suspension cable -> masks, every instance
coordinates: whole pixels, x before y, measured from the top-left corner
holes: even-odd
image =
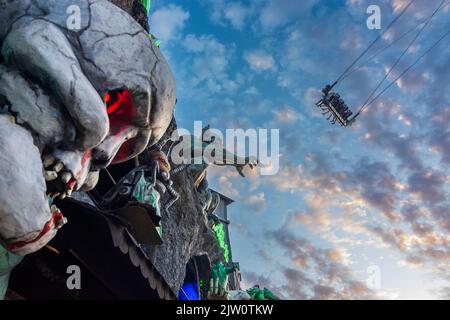
[[[378,40],[389,30],[392,26],[406,11],[412,4],[415,0],[410,0],[410,1],[401,12],[398,16],[396,16],[382,32],[377,36],[361,54],[350,64],[338,78],[335,82],[334,85],[336,85],[355,64],[363,57]]]
[[[412,32],[417,29],[417,27],[421,24],[419,24],[404,33],[399,37],[389,44],[375,53],[366,60],[363,62],[358,66],[349,72],[344,76],[341,78],[341,82],[342,81],[364,66],[371,61],[380,54],[401,40],[405,37]]]
[[[442,0],[439,6],[427,20],[420,29],[415,36],[390,68],[383,78],[378,84],[374,90],[372,91],[358,111],[353,117],[352,120],[356,118],[367,106],[372,97],[391,73],[395,67],[400,61],[403,57],[408,51],[427,26],[432,19],[435,15],[440,9],[442,7],[446,0]]]
[[[342,81],[355,72],[360,69],[367,64],[384,51],[391,47],[395,44],[397,43],[412,32],[422,25],[423,22],[418,24],[414,27],[410,29],[394,40],[392,42],[376,52],[358,66],[349,72],[344,76],[342,77],[340,81]],[[439,11],[443,9],[450,4],[450,2],[447,2],[444,6],[440,7]]]
[[[409,66],[397,77],[387,86],[370,101],[367,105],[370,105],[386,91],[405,74],[412,68],[427,54],[431,51],[446,37],[450,34],[450,30],[449,30],[444,34],[431,46],[417,59]]]

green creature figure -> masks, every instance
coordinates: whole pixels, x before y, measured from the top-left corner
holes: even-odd
[[[7,251],[4,247],[0,245],[0,300],[4,299],[8,286],[8,282],[10,273],[15,266],[19,264],[23,257],[12,253]]]
[[[210,286],[208,292],[208,300],[228,300],[228,294],[227,290],[228,282],[228,275],[235,272],[237,266],[234,264],[230,267],[226,267],[221,261],[219,263],[213,266],[211,271],[210,282]]]
[[[152,184],[148,181],[143,174],[138,182],[134,190],[133,197],[139,201],[139,202],[144,203],[151,206],[155,211],[155,215],[161,219],[160,200],[161,196],[159,192],[154,188],[148,186]],[[160,237],[162,237],[162,226],[161,224],[155,227]]]
[[[252,301],[253,300],[280,300],[280,298],[273,294],[270,290],[266,288],[262,289],[258,286],[260,285],[255,285],[255,286],[247,290],[247,292],[250,296]]]
[[[110,190],[104,195],[102,200],[99,205],[102,209],[115,211],[124,218],[129,220],[131,224],[135,223],[139,224],[139,221],[131,222],[135,219],[129,215],[126,208],[130,205],[137,205],[145,208],[160,238],[162,239],[161,210],[163,209],[167,214],[170,214],[169,209],[178,199],[179,195],[176,190],[172,187],[172,181],[170,178],[170,173],[171,167],[166,154],[161,151],[155,150],[148,153],[147,157],[143,165],[137,167],[131,171],[125,176]],[[167,193],[169,198],[167,203],[161,204],[161,197]]]

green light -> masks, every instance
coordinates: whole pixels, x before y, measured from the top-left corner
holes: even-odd
[[[216,237],[218,241],[219,246],[223,249],[224,253],[224,258],[227,263],[229,262],[230,256],[229,258],[230,252],[229,247],[225,241],[225,232],[223,224],[219,223],[213,226],[213,230],[215,231]]]
[[[160,46],[161,42],[158,38],[155,42],[155,44],[158,48]]]
[[[147,12],[147,15],[149,15],[151,6],[151,0],[141,0],[142,2],[142,4],[145,8]]]

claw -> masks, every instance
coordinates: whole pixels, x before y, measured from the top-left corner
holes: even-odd
[[[245,175],[243,173],[243,168],[241,166],[237,166],[236,169],[241,176],[245,178]]]
[[[59,172],[63,169],[64,165],[62,162],[58,162],[53,168],[54,171]]]
[[[61,177],[62,182],[66,184],[71,180],[72,176],[73,175],[69,172],[64,172]]]
[[[216,280],[215,278],[214,285],[214,293],[217,294],[219,289],[219,278],[217,278]]]
[[[60,229],[61,228],[66,224],[67,224],[68,221],[66,217],[63,217],[63,219],[57,222],[57,224],[55,226],[56,229]]]
[[[58,174],[54,171],[45,171],[44,176],[45,176],[45,180],[47,181],[51,181],[55,180],[58,176]]]
[[[55,160],[55,158],[53,156],[49,155],[44,155],[43,158],[43,164],[44,168],[46,168],[53,164]]]

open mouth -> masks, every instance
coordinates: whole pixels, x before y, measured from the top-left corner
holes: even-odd
[[[110,124],[110,132],[103,145],[106,149],[96,162],[110,164],[120,163],[128,160],[134,153],[136,141],[137,129],[134,123],[134,120],[137,115],[137,109],[130,91],[126,89],[121,89],[109,91],[104,95],[104,100]]]

